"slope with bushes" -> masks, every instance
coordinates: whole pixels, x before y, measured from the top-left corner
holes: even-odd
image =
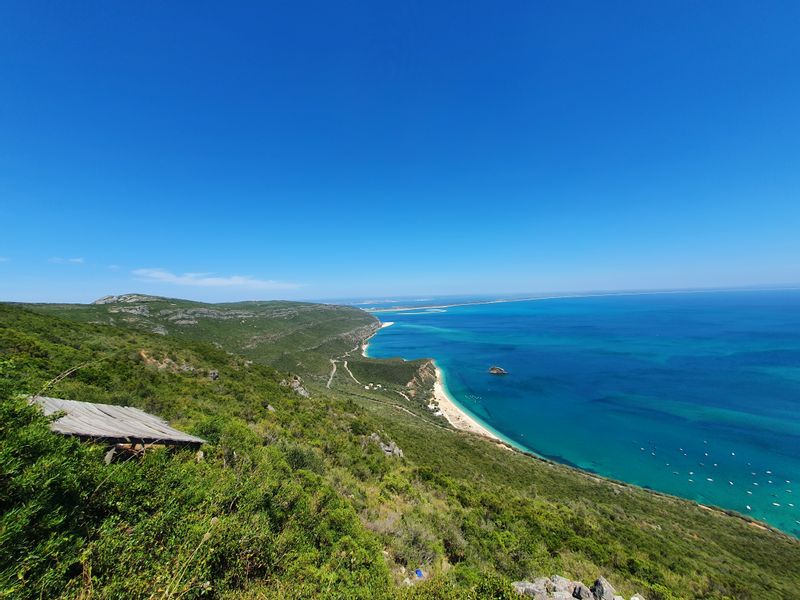
[[[138,294],[104,297],[92,304],[26,304],[31,310],[80,322],[108,324],[140,329],[180,339],[211,342],[221,348],[280,369],[299,371],[311,376],[322,376],[330,367],[328,358],[352,350],[358,341],[371,334],[377,327],[378,319],[356,308],[324,304],[277,301],[259,301],[213,304]]]
[[[800,544],[794,538],[696,504],[603,479],[560,465],[541,461],[453,429],[422,406],[418,398],[405,399],[408,364],[393,374],[391,360],[374,366],[353,360],[353,374],[383,383],[366,388],[343,369],[337,370],[330,389],[310,378],[311,397],[305,399],[280,382],[289,375],[213,342],[150,333],[134,328],[74,321],[0,304],[0,515],[0,597],[261,598],[515,597],[511,581],[559,574],[588,582],[603,574],[628,596],[639,591],[649,598],[794,598],[800,581]],[[81,368],[46,390],[50,396],[137,406],[207,439],[202,462],[188,451],[150,451],[141,459],[103,465],[102,449],[56,436],[23,398],[38,391],[58,374],[77,365]],[[384,451],[393,442],[403,455]]]

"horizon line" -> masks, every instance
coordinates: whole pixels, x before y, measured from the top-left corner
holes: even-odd
[[[483,305],[557,299],[621,296],[657,295],[664,294],[690,294],[736,292],[785,291],[795,291],[800,290],[800,286],[792,285],[793,286],[752,287],[754,286],[715,288],[688,288],[641,290],[630,290],[586,292],[563,293],[556,295],[549,295],[531,296],[520,298],[501,298],[490,300],[477,300],[468,302],[421,306],[408,306],[381,308],[374,307],[361,309],[370,313],[399,312],[410,310],[420,310],[441,309],[464,306]]]

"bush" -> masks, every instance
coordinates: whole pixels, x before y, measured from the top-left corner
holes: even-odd
[[[6,392],[0,399],[0,504],[0,596],[26,598],[52,597],[59,594],[68,580],[80,574],[80,558],[93,519],[104,512],[94,492],[101,480],[102,455],[95,449],[86,448],[77,441],[55,435],[49,430],[48,422],[38,410],[19,398],[9,398]]]

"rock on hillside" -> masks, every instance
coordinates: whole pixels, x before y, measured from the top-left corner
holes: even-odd
[[[295,375],[289,379],[285,379],[281,380],[280,385],[282,386],[291,388],[294,392],[301,396],[306,398],[310,397],[310,393],[303,385],[302,379],[299,376]]]
[[[94,301],[92,304],[97,305],[112,304],[127,303],[152,302],[162,300],[162,298],[148,295],[138,294],[122,294],[124,295],[112,296],[114,295],[105,296]]]
[[[622,596],[618,595],[612,585],[603,577],[598,578],[590,588],[581,582],[555,575],[550,578],[538,578],[531,582],[527,581],[520,581],[513,583],[513,587],[520,595],[530,597],[536,600],[625,600]],[[630,600],[645,600],[642,596],[636,593]]]

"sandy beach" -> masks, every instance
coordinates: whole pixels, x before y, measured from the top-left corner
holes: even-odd
[[[497,441],[502,443],[505,447],[509,445],[507,443],[460,408],[456,404],[445,388],[443,374],[440,368],[434,363],[436,375],[436,380],[434,384],[434,397],[436,405],[451,425],[457,429],[472,432]],[[362,345],[362,356],[367,357],[368,339]],[[394,322],[389,321],[381,323],[380,329],[392,326]]]
[[[361,353],[363,357],[367,357],[367,356],[366,352],[369,344],[367,339],[362,343],[361,352]],[[382,322],[380,328],[381,329],[394,325],[394,322]]]
[[[458,429],[472,432],[505,443],[504,441],[458,407],[445,389],[443,382],[443,376],[440,368],[436,365],[436,381],[434,385],[434,396],[439,408],[452,426]]]

